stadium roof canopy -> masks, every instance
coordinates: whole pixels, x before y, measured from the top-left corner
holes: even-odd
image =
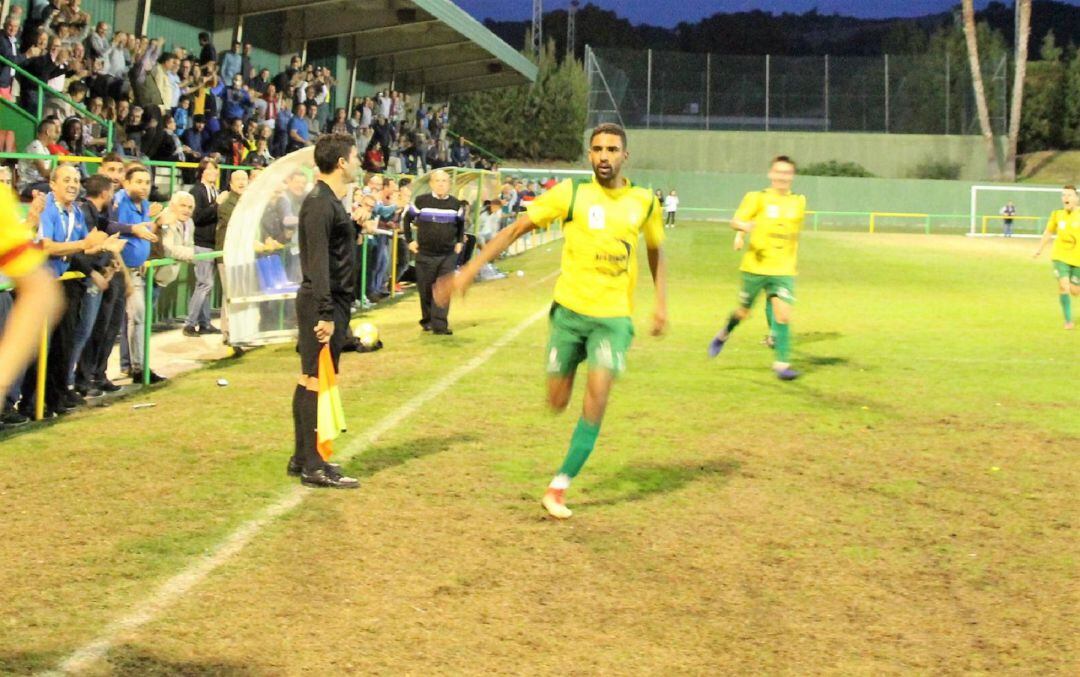
[[[216,0],[218,17],[241,22],[246,17],[271,13],[285,13],[285,41],[282,52],[301,52],[310,41],[338,39],[340,55],[366,75],[378,81],[396,80],[435,93],[446,94],[530,83],[536,80],[537,67],[449,0]]]

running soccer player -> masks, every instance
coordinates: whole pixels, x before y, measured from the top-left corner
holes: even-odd
[[[550,515],[561,520],[573,515],[565,504],[565,493],[594,448],[614,380],[626,369],[626,357],[634,332],[631,314],[637,274],[637,248],[640,235],[644,233],[649,265],[656,290],[651,332],[656,337],[666,328],[666,267],[661,246],[664,236],[661,205],[649,189],[635,187],[620,172],[628,156],[625,131],[619,125],[606,123],[592,130],[588,152],[594,176],[592,180],[566,180],[530,202],[513,224],[498,233],[456,276],[443,277],[436,289],[436,302],[446,306],[452,293],[464,294],[482,268],[522,236],[561,218],[565,238],[561,266],[550,314],[550,336],[546,353],[547,401],[554,411],[564,411],[570,400],[577,366],[586,359],[589,365],[583,411],[570,440],[568,454],[540,502]]]
[[[747,317],[756,298],[763,290],[766,294],[770,333],[774,340],[775,360],[771,368],[781,380],[794,380],[801,374],[790,366],[790,322],[794,301],[794,286],[796,271],[798,240],[805,216],[805,196],[791,193],[791,188],[796,172],[796,164],[788,156],[778,156],[772,161],[769,173],[770,189],[746,193],[730,225],[736,230],[735,249],[741,250],[749,233],[749,246],[741,264],[743,283],[738,306],[730,315],[727,324],[712,340],[709,347],[710,358],[718,355],[737,325]]]
[[[1063,209],[1052,211],[1042,239],[1034,257],[1039,258],[1049,241],[1054,240],[1051,256],[1054,274],[1058,281],[1059,299],[1065,321],[1064,329],[1071,331],[1074,327],[1070,296],[1080,296],[1080,207],[1080,198],[1074,185],[1065,185],[1062,191],[1062,199]]]
[[[17,295],[13,304],[9,292],[0,292],[0,307],[5,318],[0,330],[0,401],[15,380],[19,378],[41,340],[43,323],[55,321],[62,308],[63,301],[60,289],[51,272],[45,265],[47,258],[41,248],[34,243],[31,228],[36,226],[45,203],[44,195],[36,194],[26,225],[19,220],[15,195],[5,186],[0,186],[0,277],[5,277],[14,283]]]

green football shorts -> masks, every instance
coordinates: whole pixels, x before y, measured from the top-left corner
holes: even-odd
[[[1054,276],[1059,279],[1064,278],[1069,280],[1072,285],[1080,285],[1080,266],[1074,266],[1058,260],[1053,260]]]
[[[604,369],[617,376],[624,372],[626,367],[626,355],[631,345],[634,333],[633,324],[630,317],[595,317],[579,314],[555,302],[549,314],[550,332],[546,355],[546,371],[549,376],[567,376],[573,373],[581,362],[587,359],[590,369]]]
[[[743,285],[739,295],[739,304],[746,309],[751,307],[760,293],[764,290],[767,298],[777,297],[789,304],[794,304],[796,299],[794,294],[795,276],[781,276],[765,275],[743,272]]]

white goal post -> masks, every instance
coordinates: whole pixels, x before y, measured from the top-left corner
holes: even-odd
[[[1010,193],[1014,194],[1025,193],[1051,193],[1057,195],[1061,193],[1061,187],[1010,185],[973,185],[970,190],[970,224],[968,237],[1001,236],[1001,228],[996,228],[990,233],[986,223],[991,220],[1000,221],[1004,218],[997,209],[991,211],[984,209],[980,214],[979,205],[979,193]],[[1041,207],[1042,211],[1026,210],[1019,210],[1013,219],[1022,222],[1035,221],[1037,234],[1016,234],[1015,237],[1040,237],[1042,230],[1041,225],[1054,207],[1045,208],[1053,203],[1044,198],[1040,200],[1034,200],[1037,209]],[[1008,198],[1002,196],[1003,200]]]

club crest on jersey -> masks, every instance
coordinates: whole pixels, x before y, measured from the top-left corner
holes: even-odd
[[[589,228],[596,230],[604,230],[606,223],[606,215],[602,206],[598,205],[594,205],[589,210],[588,221],[589,219]]]

